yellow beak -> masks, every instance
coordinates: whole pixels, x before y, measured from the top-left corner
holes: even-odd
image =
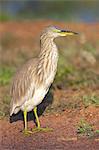
[[[60,36],[65,36],[78,34],[78,33],[71,31],[67,31],[61,30],[60,34],[62,35]]]
[[[79,34],[77,33],[72,31],[66,30],[68,31],[64,30],[56,29],[53,31],[60,34],[60,36],[65,36]]]

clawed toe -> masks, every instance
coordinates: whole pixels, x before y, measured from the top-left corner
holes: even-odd
[[[51,128],[44,128],[38,127],[40,128],[36,127],[38,128],[34,128],[33,127],[32,132],[50,132],[54,130]]]
[[[33,133],[32,131],[28,130],[23,130],[24,135],[29,135]]]

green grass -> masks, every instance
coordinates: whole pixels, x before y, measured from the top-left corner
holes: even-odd
[[[5,95],[3,98],[2,104],[0,104],[0,119],[2,119],[4,117],[9,116],[9,112],[10,100],[10,96],[9,95]]]
[[[2,90],[2,92],[0,94],[0,119],[2,119],[4,117],[8,116],[9,112],[10,97],[9,87],[11,80],[12,77],[14,72],[15,72],[15,71],[14,67],[10,66],[7,66],[3,65],[1,66],[0,67],[0,87]]]
[[[75,88],[82,87],[93,87],[99,85],[99,77],[98,72],[97,74],[95,70],[94,72],[94,66],[90,66],[89,62],[85,62],[80,55],[81,55],[80,52],[77,52],[77,49],[73,49],[71,44],[71,48],[69,48],[69,52],[68,52],[64,50],[63,54],[60,53],[58,65],[58,70],[55,78],[55,82],[53,82],[57,85],[60,84],[65,87],[77,87]],[[91,53],[96,53],[96,49],[90,44],[83,46]],[[80,63],[78,67],[76,64],[74,64],[72,60],[74,60],[74,62],[76,62],[76,58],[77,56],[81,57],[81,59],[79,63]],[[67,54],[68,53],[70,54]],[[98,61],[97,62],[98,64]]]
[[[96,53],[96,49],[91,43],[87,42],[83,45],[83,49],[93,54],[94,55]]]
[[[61,84],[62,83],[63,84],[67,79],[69,75],[73,74],[74,71],[75,73],[75,68],[71,63],[67,62],[65,58],[61,55],[60,55],[58,64],[58,68],[57,73],[55,79],[55,84],[58,85],[56,84]]]
[[[59,62],[58,71],[56,75],[55,82],[56,86],[58,84],[60,84],[66,87],[78,87],[76,88],[81,87],[93,87],[99,85],[99,75],[94,72],[94,71],[89,68],[78,68],[71,63],[66,63],[66,60],[65,63],[62,64],[62,63]],[[68,65],[65,65],[63,64],[67,64]]]
[[[12,67],[5,66],[1,66],[0,69],[0,86],[2,90],[3,88],[3,92],[1,93],[0,94],[0,119],[1,119],[6,116],[8,116],[9,112],[10,97],[9,92],[9,88],[10,82],[14,72],[15,72],[15,69]]]
[[[99,130],[95,130],[97,131],[95,132],[99,134]]]
[[[9,67],[5,67],[1,66],[0,69],[0,86],[1,86],[9,84],[15,70],[14,69],[14,68]]]
[[[6,13],[1,13],[0,16],[0,22],[3,22],[11,20],[12,16]]]
[[[85,107],[89,107],[87,106],[92,105],[99,106],[99,96],[98,96],[93,93],[94,94],[88,95],[84,95],[83,98],[83,103]]]
[[[77,129],[77,133],[82,136],[93,136],[94,132],[93,134],[93,129],[92,125],[91,125],[86,121],[83,119],[82,118],[78,124]]]

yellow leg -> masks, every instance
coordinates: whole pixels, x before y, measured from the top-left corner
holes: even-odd
[[[23,130],[24,134],[28,135],[29,134],[33,132],[31,131],[29,131],[27,127],[27,110],[25,108],[24,113],[24,126],[25,124],[24,131]]]
[[[33,128],[32,131],[36,132],[43,131],[47,132],[48,131],[52,131],[52,129],[48,128],[41,128],[40,122],[37,114],[37,107],[35,107],[33,111],[34,111],[35,119],[36,117],[37,128]]]
[[[25,130],[27,130],[27,112],[25,108],[24,115],[24,121],[25,125],[24,123],[25,127]]]
[[[40,123],[37,113],[37,107],[35,107],[34,110],[34,114],[36,118],[37,127],[40,128]]]

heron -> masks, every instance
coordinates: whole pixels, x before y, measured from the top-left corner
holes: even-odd
[[[68,30],[63,30],[54,26],[47,26],[42,32],[40,38],[40,52],[37,58],[32,58],[29,60],[18,70],[13,78],[11,89],[11,93],[10,112],[10,116],[14,115],[12,114],[17,114],[20,110],[23,112],[24,120],[24,128],[23,132],[26,134],[31,133],[34,131],[32,130],[28,130],[27,121],[27,113],[31,111],[33,111],[34,115],[35,115],[36,123],[37,124],[36,128],[32,128],[35,130],[35,129],[39,131],[44,131],[48,128],[42,128],[40,124],[39,118],[37,112],[37,107],[43,100],[49,89],[49,88],[53,82],[54,78],[56,74],[57,69],[58,57],[59,59],[58,49],[54,40],[56,38],[62,36],[74,35],[78,33]]]

